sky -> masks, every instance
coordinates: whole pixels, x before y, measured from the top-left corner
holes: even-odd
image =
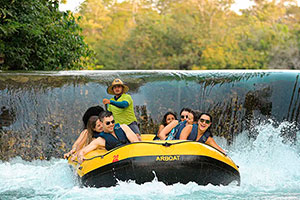
[[[67,3],[65,4],[60,4],[59,9],[62,11],[70,10],[74,12],[83,1],[84,3],[84,0],[67,0]]]
[[[60,6],[60,10],[63,11],[70,10],[74,12],[78,6],[85,0],[67,0],[67,4],[61,4]],[[232,6],[232,10],[233,10],[238,13],[239,13],[239,9],[243,9],[247,8],[255,3],[251,2],[250,0],[237,0],[235,1],[236,3]]]

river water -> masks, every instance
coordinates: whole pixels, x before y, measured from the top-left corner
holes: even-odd
[[[237,186],[233,184],[228,186],[212,186],[214,185],[200,186],[191,182],[187,184],[178,184],[167,186],[161,182],[154,180],[152,182],[139,185],[132,182],[120,182],[118,186],[107,188],[89,188],[81,187],[74,173],[68,165],[66,160],[54,158],[48,161],[25,161],[20,158],[15,158],[7,162],[0,162],[0,199],[94,199],[192,199],[290,199],[300,199],[300,147],[299,142],[294,142],[286,141],[280,136],[282,128],[294,125],[283,121],[276,129],[270,120],[258,126],[259,134],[257,138],[249,140],[246,132],[241,133],[230,146],[226,146],[225,140],[221,138],[216,138],[217,142],[229,152],[229,155],[239,167],[241,176],[241,185]],[[297,132],[299,138],[300,132]]]
[[[119,72],[112,71],[106,72],[60,72],[10,73],[0,72],[0,200],[15,199],[134,199],[300,199],[300,134],[299,130],[300,118],[300,90],[299,71],[200,71],[155,72],[151,71]],[[64,152],[68,151],[80,132],[81,126],[81,116],[88,107],[101,104],[102,98],[109,97],[106,93],[106,87],[111,83],[112,79],[118,77],[125,81],[130,87],[130,93],[135,103],[135,109],[142,133],[155,133],[161,118],[165,112],[171,110],[179,112],[182,107],[190,107],[197,110],[210,112],[215,119],[213,130],[217,143],[226,150],[234,162],[240,167],[241,185],[217,186],[200,186],[191,182],[185,185],[179,184],[167,186],[155,179],[149,183],[138,185],[133,182],[120,182],[117,186],[108,188],[89,188],[81,187],[76,176],[68,165],[66,160],[61,159]]]

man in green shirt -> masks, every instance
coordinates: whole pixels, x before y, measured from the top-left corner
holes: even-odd
[[[134,112],[134,108],[133,101],[130,95],[125,93],[129,91],[129,89],[127,85],[126,85],[119,79],[115,79],[112,83],[112,85],[107,88],[107,93],[112,95],[116,95],[113,98],[109,99],[103,99],[103,103],[104,105],[108,105],[108,111],[112,111],[116,123],[128,125],[132,130],[138,136],[139,140],[141,140],[140,135],[140,131],[138,127],[137,120]]]

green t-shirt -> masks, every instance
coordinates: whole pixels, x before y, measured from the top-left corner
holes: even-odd
[[[108,105],[108,111],[110,111],[113,113],[114,119],[116,122],[116,123],[129,125],[130,124],[135,121],[137,121],[134,111],[134,108],[133,101],[130,95],[126,94],[122,94],[120,98],[117,100],[116,100],[113,98],[109,99],[118,102],[127,101],[129,105],[128,107],[124,108],[119,108],[111,104]]]

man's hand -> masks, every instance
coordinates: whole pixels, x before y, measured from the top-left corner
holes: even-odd
[[[137,133],[136,135],[138,139],[138,141],[142,141],[141,135]]]
[[[70,157],[71,153],[69,151],[68,153],[64,154],[64,159],[68,159]]]
[[[110,104],[110,100],[108,99],[103,99],[103,103],[104,105],[109,104]]]
[[[72,150],[65,154],[64,155],[64,159],[68,159],[73,153],[74,155],[74,153],[76,150],[76,148],[73,148]]]

